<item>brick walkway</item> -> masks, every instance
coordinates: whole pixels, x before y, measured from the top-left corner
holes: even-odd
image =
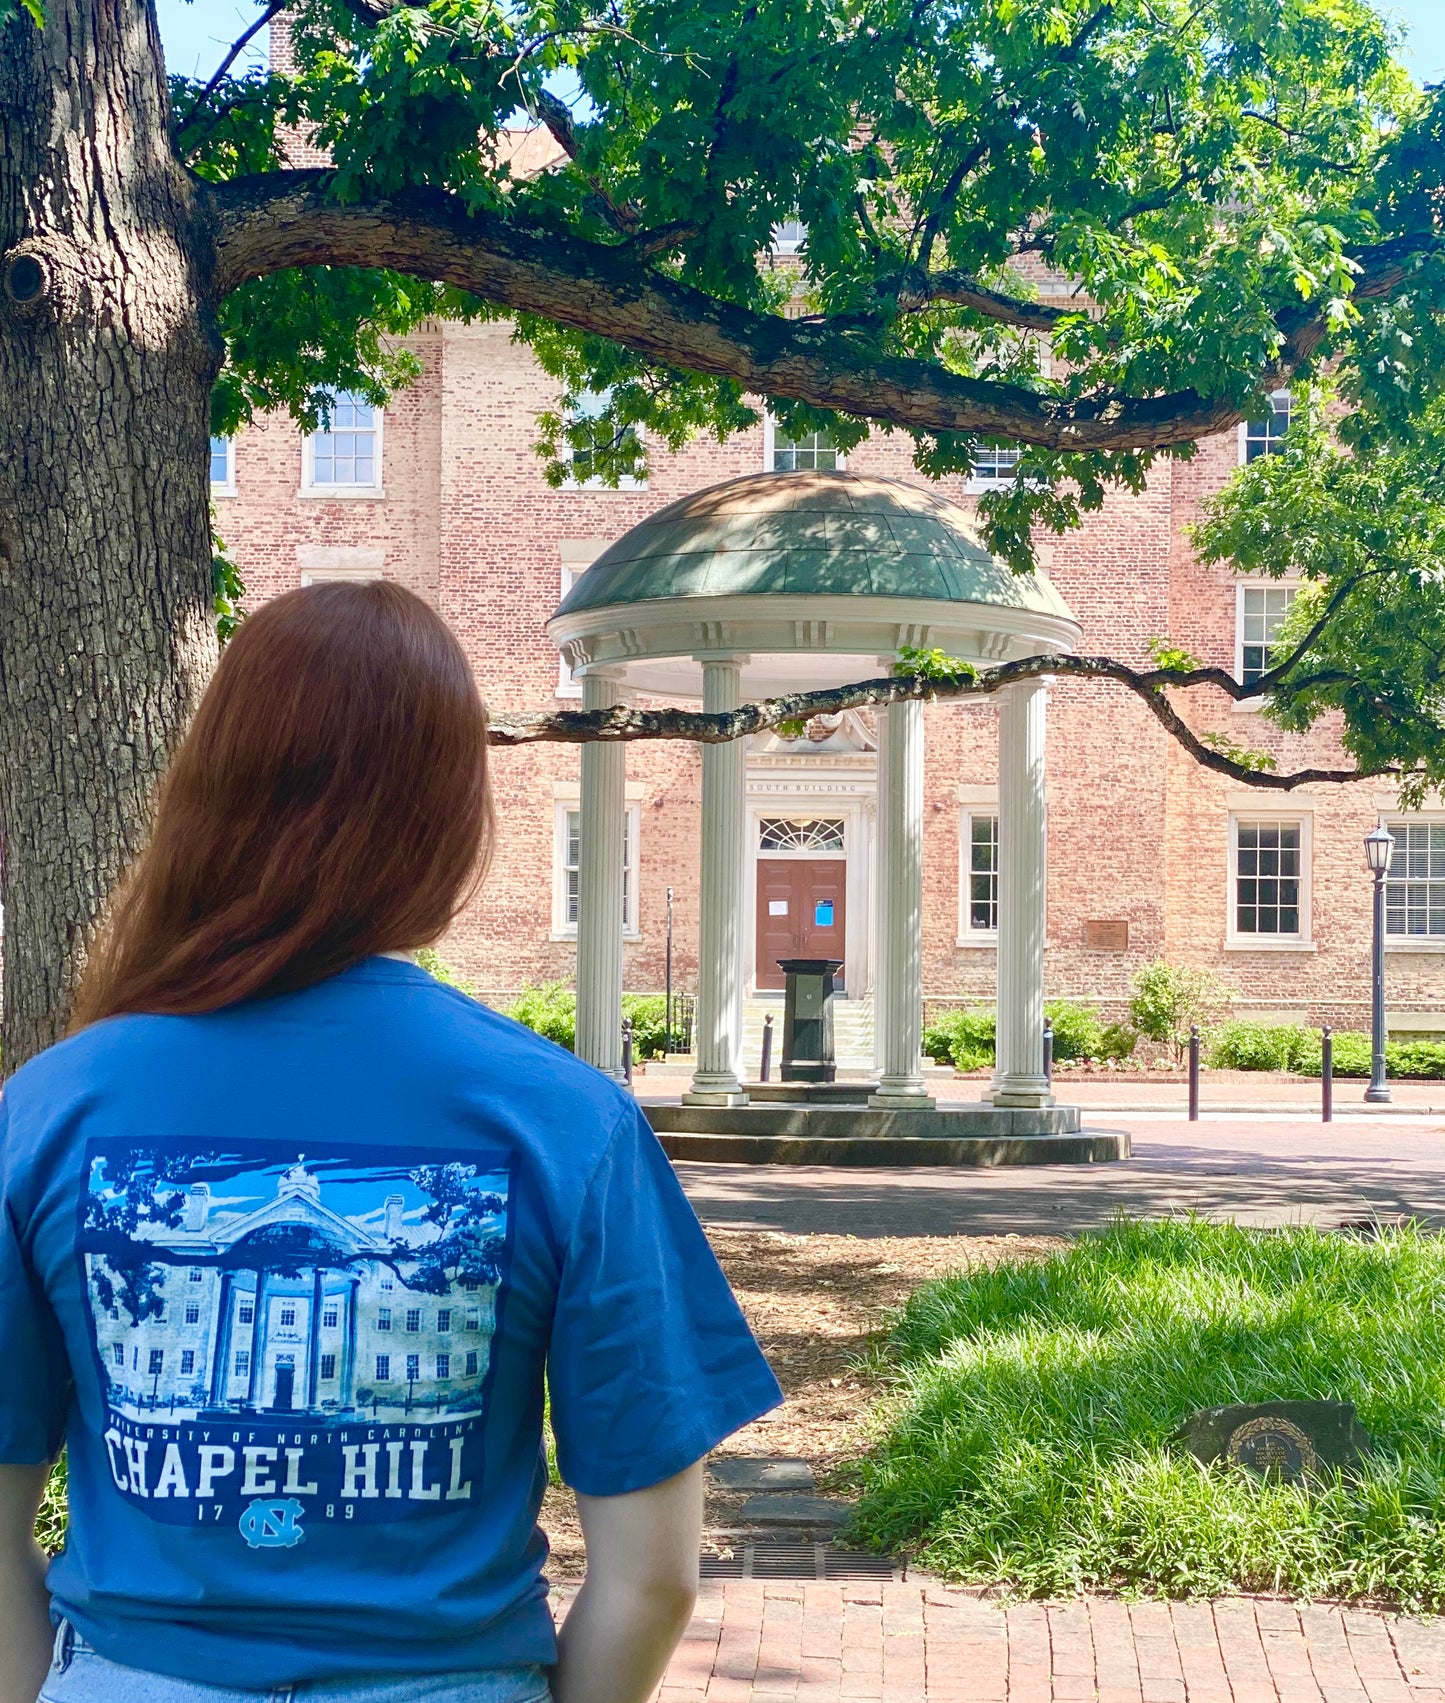
[[[1244,1599],[1139,1605],[1106,1600],[1000,1607],[932,1584],[729,1583],[705,1586],[698,1612],[660,1690],[661,1703],[1077,1703],[1445,1703],[1445,1626],[1366,1611]]]

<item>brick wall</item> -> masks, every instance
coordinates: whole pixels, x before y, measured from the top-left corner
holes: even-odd
[[[237,496],[218,502],[221,530],[242,570],[251,604],[299,582],[308,564],[367,559],[434,601],[462,638],[490,703],[505,710],[557,705],[558,659],[542,628],[560,598],[562,544],[612,540],[653,510],[702,485],[763,467],[762,431],[655,455],[645,490],[550,489],[534,449],[537,412],[557,401],[549,382],[502,324],[444,325],[410,340],[424,367],[420,383],[397,396],[385,419],[383,500],[301,496],[302,440],[288,420],[269,420],[243,432],[235,451]],[[1311,789],[1313,951],[1229,949],[1229,814],[1244,789],[1197,767],[1129,693],[1110,684],[1057,682],[1049,701],[1048,992],[1119,1005],[1138,965],[1160,955],[1212,967],[1238,990],[1245,1007],[1361,1024],[1367,1015],[1369,896],[1360,843],[1375,818],[1378,788]],[[1161,463],[1141,496],[1114,495],[1078,532],[1050,547],[1051,575],[1084,627],[1083,648],[1143,662],[1150,639],[1166,636],[1212,661],[1234,666],[1235,588],[1230,574],[1195,562],[1184,530],[1238,459],[1234,434],[1206,445],[1193,462]],[[530,982],[572,975],[575,945],[552,937],[555,794],[579,778],[576,748],[540,745],[495,755],[499,830],[491,876],[442,949],[494,997]],[[990,787],[997,768],[996,710],[986,702],[934,706],[927,712],[924,975],[930,998],[989,998],[994,986],[993,950],[959,944],[959,786]],[[666,886],[675,888],[677,983],[690,985],[696,952],[700,762],[693,747],[629,747],[626,772],[640,810],[640,937],[624,951],[628,987],[661,987]],[[1194,722],[1275,754],[1283,766],[1340,759],[1330,730],[1287,736],[1217,695],[1188,709]],[[1391,953],[1390,1006],[1423,1009],[1441,1004],[1443,958]],[[879,436],[851,456],[853,469],[914,478],[904,440]],[[1128,921],[1127,950],[1090,949],[1085,925],[1096,920]],[[1292,816],[1301,803],[1273,797],[1257,807]]]

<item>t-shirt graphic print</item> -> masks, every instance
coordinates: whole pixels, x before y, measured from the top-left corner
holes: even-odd
[[[158,1522],[231,1528],[249,1549],[293,1549],[318,1522],[372,1524],[417,1518],[470,1501],[480,1477],[483,1420],[509,1252],[511,1180],[508,1156],[410,1148],[403,1166],[335,1148],[237,1140],[218,1147],[96,1139],[88,1144],[78,1243],[106,1414],[105,1444],[115,1486],[132,1506]]]

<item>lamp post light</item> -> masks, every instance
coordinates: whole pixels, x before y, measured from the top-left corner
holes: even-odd
[[[1385,885],[1395,845],[1393,836],[1380,821],[1374,830],[1364,838],[1367,864],[1374,878],[1373,900],[1372,971],[1372,1057],[1371,1080],[1363,1098],[1368,1103],[1389,1103],[1391,1095],[1386,1076],[1385,1046],[1386,1041],[1384,979]]]

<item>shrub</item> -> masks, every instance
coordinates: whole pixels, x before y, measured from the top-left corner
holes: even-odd
[[[576,994],[568,983],[559,981],[538,987],[526,987],[506,1014],[545,1038],[568,1050],[575,1050],[576,1014]],[[665,1040],[665,996],[632,993],[623,995],[622,1014],[633,1023],[633,1057],[639,1062],[663,1057]]]
[[[433,947],[423,947],[416,954],[417,963],[436,980],[472,998],[477,998],[474,984],[461,977],[453,967],[443,960]]]
[[[1123,1061],[1133,1054],[1139,1039],[1138,1032],[1129,1024],[1122,1022],[1110,1022],[1101,1029],[1097,1050],[1094,1056],[1099,1059]]]
[[[879,1415],[879,1442],[866,1463],[854,1534],[883,1550],[914,1552],[918,1567],[956,1581],[1002,1582],[1041,1597],[1101,1588],[1161,1596],[1256,1591],[1315,1597],[1379,1598],[1434,1612],[1445,1606],[1445,1524],[1445,1239],[1413,1227],[1364,1240],[1295,1225],[1264,1233],[1229,1224],[1176,1218],[1089,1234],[1045,1262],[1009,1261],[920,1286],[874,1357],[891,1387]],[[1284,1398],[1349,1399],[1380,1446],[1353,1475],[1325,1474],[1305,1485],[1262,1482],[1229,1465],[1202,1467],[1170,1435],[1197,1408]]]
[[[1171,1048],[1177,1062],[1181,1062],[1190,1037],[1190,1027],[1196,1023],[1205,1034],[1216,1026],[1228,1008],[1233,993],[1210,971],[1156,961],[1141,967],[1131,980],[1130,1018],[1136,1030],[1146,1038]]]
[[[1233,1020],[1223,1024],[1213,1038],[1209,1062],[1218,1069],[1298,1071],[1310,1048],[1312,1032],[1299,1025],[1269,1024],[1245,1020]]]
[[[923,1051],[939,1063],[951,1063],[957,1069],[966,1071],[991,1067],[995,1060],[996,1014],[990,1008],[969,1010],[951,1009],[939,1014],[924,1030]]]
[[[1386,1051],[1387,1065],[1392,1073],[1404,1078],[1445,1078],[1445,1042],[1419,1041],[1387,1045]]]
[[[526,987],[506,1014],[543,1037],[570,1051],[575,1049],[576,1009],[576,994],[566,982],[559,981],[538,987]]]
[[[638,1062],[664,1058],[666,1048],[666,1002],[664,994],[624,994],[622,1004],[624,1017],[631,1020],[633,1027],[633,1056]]]
[[[1099,1057],[1103,1028],[1091,1008],[1064,1000],[1056,1000],[1045,1003],[1045,1015],[1051,1020],[1053,1036],[1053,1057],[1056,1063]]]
[[[1445,1042],[1416,1041],[1412,1042],[1387,1042],[1385,1052],[1387,1076],[1396,1079],[1433,1079],[1445,1077]],[[1367,1078],[1371,1075],[1373,1051],[1371,1036],[1363,1032],[1339,1031],[1333,1035],[1333,1070],[1336,1077]],[[1307,1032],[1308,1045],[1297,1068],[1307,1075],[1320,1076],[1322,1068],[1322,1048],[1319,1032]]]

